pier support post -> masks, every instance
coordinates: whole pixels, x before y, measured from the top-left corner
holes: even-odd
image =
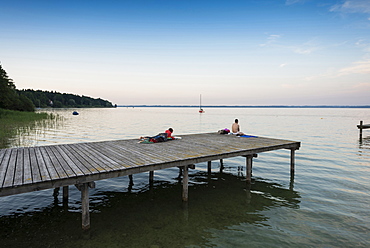
[[[246,156],[246,180],[249,185],[251,182],[252,166],[253,155],[250,155]]]
[[[246,158],[246,179],[247,183],[251,183],[252,169],[252,165],[253,157],[257,158],[258,156],[258,154],[251,154],[253,155],[248,155],[242,156]]]
[[[290,179],[289,190],[293,191],[294,187],[294,176],[295,178],[294,172],[290,174]]]
[[[208,173],[210,174],[211,173],[212,165],[212,161],[208,161],[207,163]]]
[[[294,173],[295,167],[295,150],[297,149],[292,148],[291,151],[291,156],[290,167],[291,173]]]
[[[87,230],[90,228],[90,224],[89,205],[89,183],[83,183],[81,186],[81,195],[82,213],[82,228],[83,230]]]
[[[64,206],[68,206],[69,190],[69,186],[63,186],[63,204]]]
[[[189,201],[188,200],[188,180],[189,182],[188,173],[188,166],[184,166],[183,169],[183,178],[182,185],[183,183],[182,199],[185,202]]]
[[[150,185],[152,185],[154,180],[154,171],[149,171],[149,181]]]

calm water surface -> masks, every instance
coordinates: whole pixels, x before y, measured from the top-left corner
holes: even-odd
[[[71,109],[47,110],[63,117],[49,124],[22,132],[11,141],[11,147],[32,146],[136,138],[161,132],[172,126],[176,135],[204,132],[212,132],[230,126],[235,118],[239,118],[242,130],[248,134],[301,141],[301,149],[296,152],[296,171],[294,177],[289,176],[290,150],[261,153],[254,161],[252,185],[249,190],[245,182],[245,158],[224,159],[225,170],[221,171],[219,162],[214,160],[211,176],[207,172],[207,163],[196,164],[196,170],[190,170],[189,204],[184,206],[181,201],[181,182],[178,178],[178,169],[173,168],[155,172],[155,181],[153,188],[149,186],[147,173],[134,175],[134,185],[130,185],[127,177],[97,181],[95,189],[90,190],[91,231],[81,232],[80,193],[74,187],[70,187],[69,206],[63,206],[61,197],[53,198],[53,190],[48,190],[0,198],[0,247],[247,247],[370,247],[370,131],[364,130],[364,139],[359,142],[357,126],[360,120],[370,124],[370,109],[264,109],[214,108],[206,109],[206,114],[199,114],[195,108],[118,108],[114,109],[79,109],[80,116],[73,116]]]

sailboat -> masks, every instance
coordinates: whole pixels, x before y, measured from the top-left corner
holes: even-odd
[[[201,93],[200,96],[200,102],[199,109],[199,113],[204,113],[206,112],[202,109],[201,100]]]

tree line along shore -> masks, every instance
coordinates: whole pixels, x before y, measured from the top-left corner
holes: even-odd
[[[57,118],[53,113],[35,112],[35,108],[94,108],[104,108],[115,107],[111,102],[101,99],[95,99],[90,97],[71,94],[60,93],[56,92],[27,89],[28,90],[17,90],[13,81],[7,74],[0,64],[0,149],[11,146],[10,142],[18,134],[24,130],[32,129],[39,124],[49,120]]]
[[[57,108],[83,108],[90,107],[108,108],[115,107],[111,102],[99,98],[97,99],[86,96],[82,96],[66,93],[61,93],[54,91],[46,91],[29,89],[19,90],[16,87],[12,79],[8,77],[7,73],[0,64],[0,109],[5,109],[10,110],[32,112],[37,108],[44,108],[48,107]]]

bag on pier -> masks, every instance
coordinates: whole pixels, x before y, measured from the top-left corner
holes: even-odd
[[[225,128],[226,129],[222,129],[217,132],[220,134],[227,134],[231,131],[229,129]]]

